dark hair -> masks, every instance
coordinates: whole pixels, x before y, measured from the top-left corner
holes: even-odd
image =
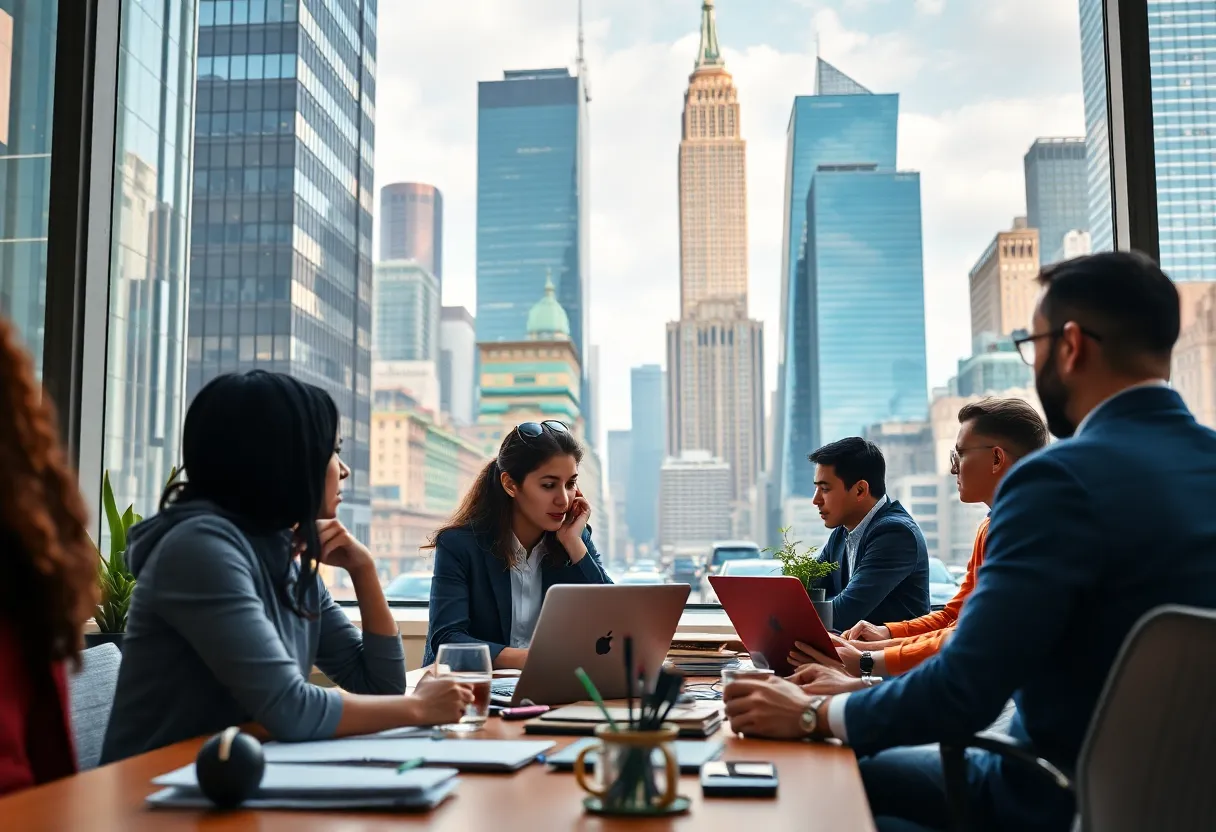
[[[1121,374],[1151,374],[1157,370],[1153,365],[1168,361],[1180,331],[1180,299],[1175,285],[1153,260],[1143,253],[1118,251],[1078,257],[1042,269],[1037,280],[1045,289],[1039,309],[1053,331],[1072,321],[1099,336],[1102,352],[1111,368]]]
[[[578,464],[582,462],[583,448],[570,432],[553,429],[545,425],[538,436],[524,436],[519,429],[512,429],[502,441],[497,456],[484,466],[452,518],[434,534],[426,548],[434,548],[438,539],[444,532],[470,527],[475,534],[490,536],[492,552],[509,568],[515,567],[516,555],[512,541],[514,501],[501,484],[501,474],[505,471],[517,485],[522,485],[526,477],[557,455],[571,455]],[[554,534],[545,533],[545,556],[553,562],[565,562],[567,553]]]
[[[879,447],[872,442],[859,437],[849,437],[825,445],[810,454],[808,458],[811,463],[819,465],[832,466],[836,474],[844,483],[847,488],[851,488],[858,482],[863,480],[867,482],[871,496],[880,500],[886,493],[885,479],[886,467],[885,460]]]
[[[218,505],[241,529],[257,535],[293,529],[306,548],[300,553],[299,576],[293,580],[291,545],[285,541],[281,590],[285,602],[300,616],[312,617],[319,611],[308,608],[308,593],[315,588],[320,546],[315,525],[323,503],[326,472],[338,440],[339,417],[334,401],[324,390],[280,373],[255,370],[247,373],[221,375],[203,387],[188,408],[183,431],[183,468],[187,481],[170,484],[162,495],[161,510],[172,504],[204,499]]]
[[[1049,439],[1048,430],[1040,414],[1025,401],[1014,398],[994,398],[990,397],[961,407],[958,416],[959,424],[974,422],[974,429],[980,434],[1007,442],[1001,446],[1018,458],[1046,446]]]
[[[67,462],[58,439],[58,426],[50,399],[36,381],[32,361],[20,345],[15,328],[0,315],[0,560],[5,566],[5,578],[0,589],[0,616],[12,631],[28,666],[35,673],[44,672],[49,663],[70,658],[78,668],[83,624],[94,612],[99,598],[97,552],[87,533],[88,516],[74,473]]]

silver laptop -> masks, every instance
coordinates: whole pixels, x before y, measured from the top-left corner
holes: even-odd
[[[631,636],[634,666],[643,668],[649,680],[662,667],[690,591],[688,584],[642,585],[589,585],[561,584],[552,586],[546,594],[523,671],[517,679],[495,679],[491,691],[497,704],[561,705],[590,699],[573,671],[582,666],[604,699],[619,699],[627,696],[623,641]]]

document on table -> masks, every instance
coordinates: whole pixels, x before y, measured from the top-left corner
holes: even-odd
[[[527,765],[554,746],[552,741],[471,739],[434,740],[430,739],[390,739],[357,737],[331,740],[296,743],[268,743],[262,746],[267,763],[320,764],[398,764],[421,757],[427,765],[449,766],[464,771],[515,771]]]

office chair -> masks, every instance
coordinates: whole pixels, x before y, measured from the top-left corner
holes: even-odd
[[[1216,767],[1216,678],[1216,611],[1165,605],[1150,612],[1133,627],[1119,653],[1099,699],[1072,778],[1025,746],[998,734],[981,733],[962,744],[941,745],[941,756],[954,828],[960,832],[978,829],[969,820],[966,801],[965,748],[979,748],[1020,762],[1077,795],[1078,816],[1073,829],[1082,832],[1141,832],[1146,829],[1177,830],[1216,829],[1216,789],[1210,778]]]

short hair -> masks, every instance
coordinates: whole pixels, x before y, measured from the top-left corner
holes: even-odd
[[[1023,400],[1014,398],[994,398],[990,397],[963,406],[957,415],[960,425],[973,421],[976,432],[1006,443],[1001,446],[1017,457],[1021,457],[1046,446],[1049,440],[1048,430],[1042,417],[1033,407]]]
[[[847,488],[852,488],[858,481],[866,480],[871,495],[880,499],[886,494],[885,480],[886,466],[882,452],[876,444],[860,437],[848,437],[825,445],[816,450],[808,456],[810,462],[817,465],[830,465]]]
[[[1145,363],[1168,361],[1180,332],[1180,298],[1174,283],[1151,258],[1141,252],[1119,251],[1082,256],[1043,268],[1037,280],[1045,289],[1038,309],[1054,331],[1073,321],[1097,335],[1106,360],[1115,372],[1138,373],[1151,369]]]

